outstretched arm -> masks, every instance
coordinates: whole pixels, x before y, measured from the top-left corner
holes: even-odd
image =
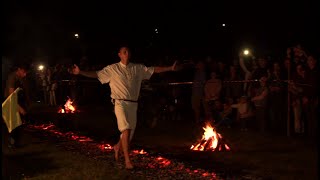
[[[79,74],[90,78],[98,78],[96,71],[80,71]]]
[[[160,73],[170,71],[175,71],[176,69],[176,65],[177,61],[176,60],[172,66],[162,67],[154,67],[154,73]]]
[[[73,75],[78,75],[78,74],[91,78],[98,78],[98,76],[96,72],[97,71],[81,71],[78,66],[74,64],[74,67],[72,68],[70,73],[75,74]]]
[[[240,56],[239,57],[239,62],[240,66],[242,69],[246,74],[250,74],[251,73],[246,67],[244,63],[244,59],[242,55]]]

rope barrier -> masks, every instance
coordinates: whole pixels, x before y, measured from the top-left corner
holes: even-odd
[[[146,84],[155,85],[166,85],[164,84],[173,85],[185,85],[201,83],[206,83],[204,82],[197,82],[188,81],[184,82],[178,82],[160,83],[148,83]],[[224,83],[253,83],[260,82],[260,80],[256,79],[254,80],[229,80],[221,81]],[[271,80],[273,81],[267,80],[267,82],[272,82],[289,83],[293,83],[297,85],[303,86],[307,86],[312,87],[312,85],[308,84],[294,82],[293,80]],[[90,83],[94,82],[98,82],[100,81],[92,80],[60,80],[60,82],[90,82]]]

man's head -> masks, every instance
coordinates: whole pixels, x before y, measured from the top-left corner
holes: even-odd
[[[131,53],[128,47],[124,46],[122,47],[121,47],[118,53],[118,55],[122,62],[128,63],[131,55]]]

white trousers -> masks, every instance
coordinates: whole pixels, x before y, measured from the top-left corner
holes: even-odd
[[[135,131],[137,120],[137,113],[138,103],[125,101],[121,100],[115,100],[114,105],[114,111],[117,119],[117,123],[119,131],[122,132],[125,130],[130,129],[131,131],[130,136],[130,140],[132,139]]]

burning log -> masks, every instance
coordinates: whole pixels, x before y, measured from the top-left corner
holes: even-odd
[[[215,129],[208,123],[207,123],[206,127],[203,128],[205,131],[199,143],[195,145],[192,145],[190,149],[196,151],[229,151],[230,149],[230,148],[224,141],[221,135],[222,134],[217,133]]]

